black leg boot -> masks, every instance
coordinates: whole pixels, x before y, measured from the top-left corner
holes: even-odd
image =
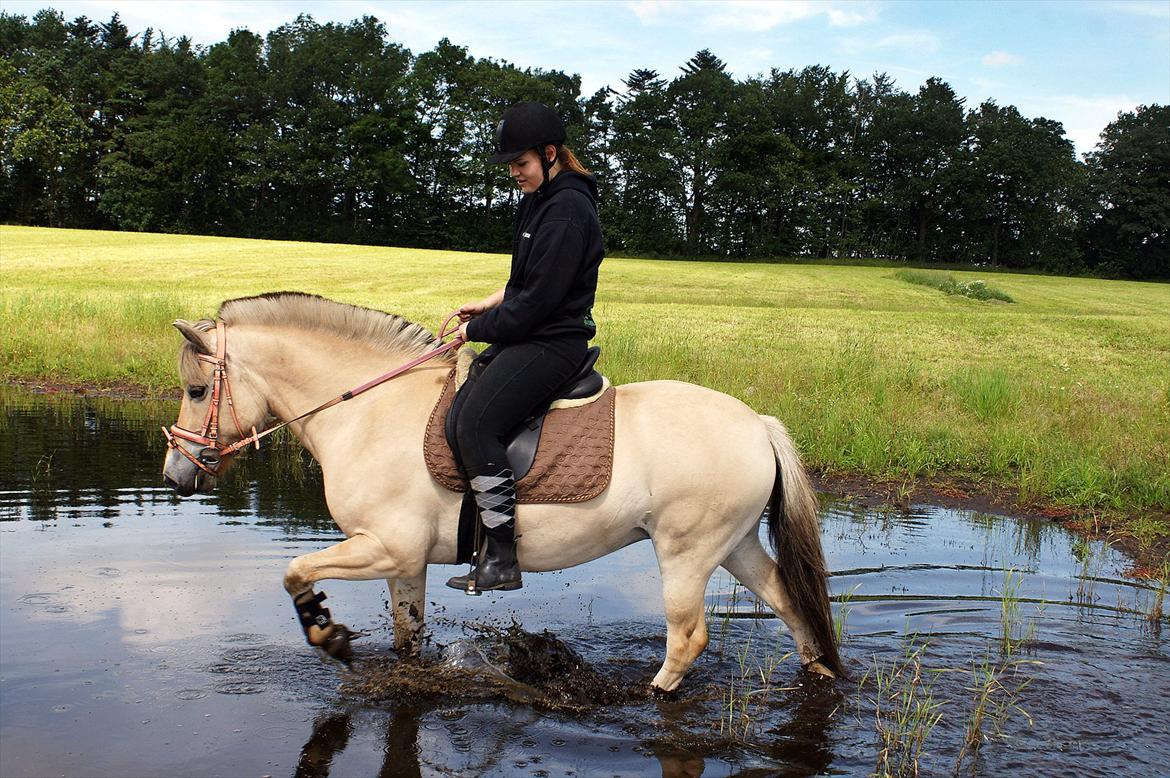
[[[516,553],[515,524],[513,520],[493,528],[487,528],[485,541],[481,554],[479,565],[467,575],[454,577],[446,583],[449,587],[469,592],[496,591],[510,591],[522,588],[521,574]]]
[[[479,565],[467,575],[450,578],[446,585],[470,593],[484,591],[508,591],[522,588],[521,577],[516,555],[515,522],[515,483],[512,470],[508,467],[498,468],[488,464],[488,471],[496,474],[474,476],[470,480],[486,531],[486,538],[481,552]]]

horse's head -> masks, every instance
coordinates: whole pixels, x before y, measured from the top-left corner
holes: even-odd
[[[250,430],[262,424],[267,415],[267,406],[258,392],[254,391],[244,371],[233,361],[232,381],[228,379],[228,356],[226,352],[226,329],[222,322],[201,321],[196,325],[181,319],[173,323],[185,338],[179,361],[182,397],[178,421],[169,429],[163,428],[169,447],[163,470],[164,482],[180,496],[211,491],[230,466],[231,460]]]

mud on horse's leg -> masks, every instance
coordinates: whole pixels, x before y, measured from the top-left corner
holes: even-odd
[[[426,577],[425,573],[418,576],[407,578],[387,579],[391,599],[390,606],[393,620],[394,636],[394,649],[402,656],[416,656],[420,653],[423,630],[423,616],[425,601]]]

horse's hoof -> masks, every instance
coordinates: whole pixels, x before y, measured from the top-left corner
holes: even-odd
[[[651,683],[650,688],[650,696],[654,699],[664,701],[676,701],[680,698],[680,694],[677,688],[673,690],[666,690],[661,687]]]
[[[347,665],[352,661],[353,655],[351,644],[351,639],[363,636],[364,633],[351,632],[345,625],[335,624],[331,633],[319,647],[328,657],[335,659]]]
[[[835,679],[837,677],[835,673],[826,666],[819,660],[815,660],[803,666],[803,669],[808,673],[831,679]]]

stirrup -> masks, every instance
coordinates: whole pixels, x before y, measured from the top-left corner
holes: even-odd
[[[451,588],[461,591],[465,594],[471,596],[481,596],[482,592],[476,586],[474,574],[476,566],[472,566],[468,573],[463,576],[455,576],[449,579],[446,585]]]

